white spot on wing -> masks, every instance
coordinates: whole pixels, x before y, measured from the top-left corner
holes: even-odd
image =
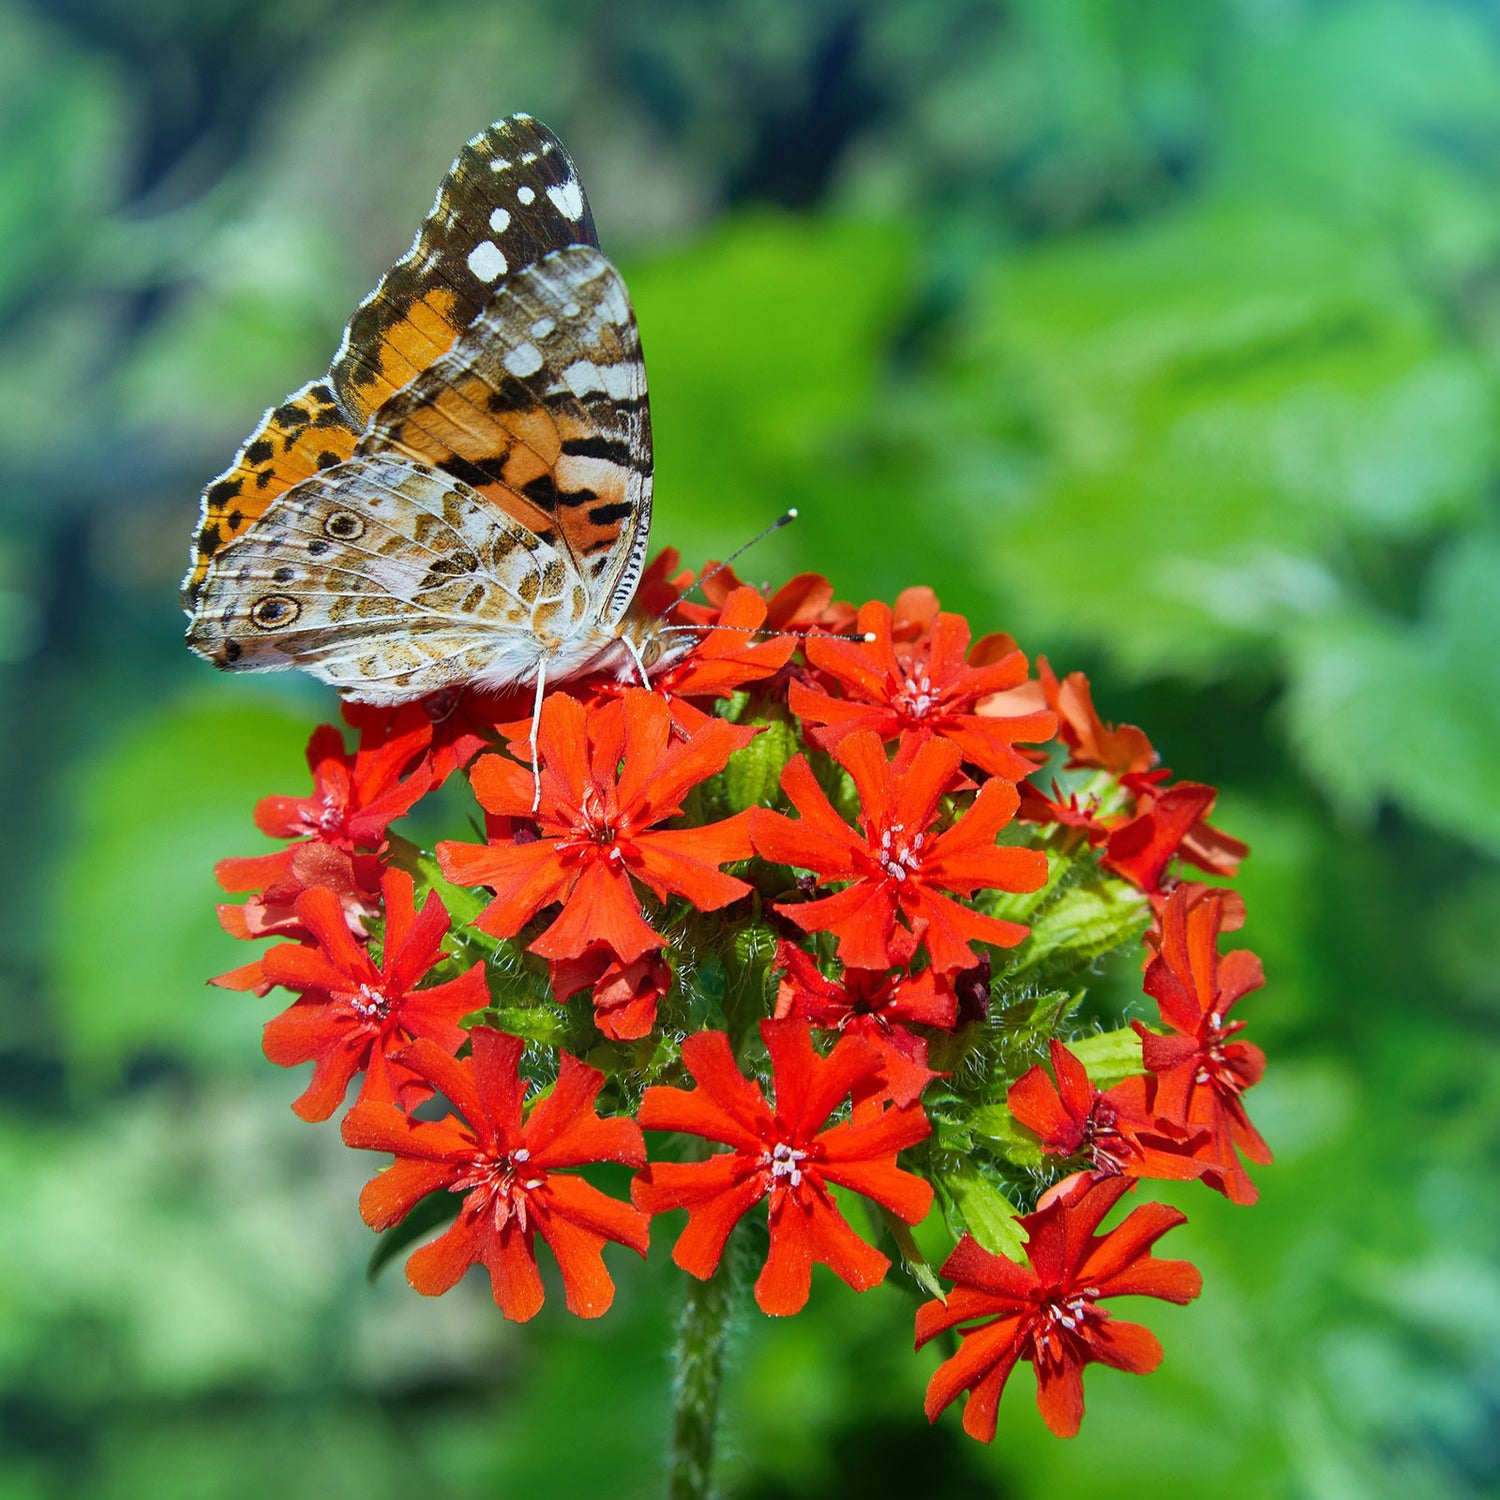
[[[576,361],[563,372],[563,381],[576,396],[602,392],[614,400],[628,399],[637,393],[636,367],[632,364],[614,364],[598,366],[587,360]]]
[[[509,226],[510,220],[510,213],[502,207],[497,207],[491,213],[489,223],[493,232],[497,234],[503,234]]]
[[[535,198],[535,192],[529,185],[523,184],[517,190],[517,198],[520,203],[524,205],[528,205],[532,204]]]
[[[531,327],[530,332],[533,338],[544,339],[550,336],[555,331],[555,324],[552,319],[544,317],[537,320]]]
[[[490,170],[493,172],[499,172],[509,170],[513,164],[508,159],[497,156],[490,161]]]
[[[546,188],[547,195],[559,212],[568,220],[576,222],[583,214],[583,202],[581,190],[576,178],[569,177],[564,183]]]
[[[485,240],[476,245],[467,258],[467,264],[475,276],[485,282],[493,282],[506,272],[508,265],[505,256],[492,241]]]
[[[540,352],[533,344],[523,343],[508,351],[503,357],[502,363],[511,374],[521,378],[534,374],[542,368],[544,361]]]
[[[563,306],[562,311],[563,316],[570,319],[578,316],[581,310],[579,304],[570,300]]]

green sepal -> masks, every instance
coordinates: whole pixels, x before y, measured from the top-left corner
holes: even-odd
[[[764,727],[748,745],[732,754],[722,774],[727,814],[737,813],[749,808],[775,806],[780,798],[780,780],[783,769],[800,748],[795,729],[784,716],[769,718]]]
[[[998,1152],[1017,1167],[1028,1170],[1040,1168],[1045,1160],[1037,1135],[1019,1123],[1005,1104],[996,1103],[977,1107],[971,1111],[969,1119],[972,1132],[994,1146]]]
[[[576,1044],[568,1011],[550,1004],[531,1007],[492,1005],[481,1013],[478,1023],[541,1046],[571,1050],[570,1043]]]
[[[1031,935],[1018,953],[1010,973],[1038,971],[1050,976],[1076,972],[1115,950],[1138,944],[1150,922],[1150,908],[1146,898],[1127,883],[1096,875],[1069,885],[1033,922]]]

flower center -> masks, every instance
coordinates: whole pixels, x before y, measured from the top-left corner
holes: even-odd
[[[382,1020],[389,1014],[391,1002],[382,990],[367,984],[361,984],[356,992],[349,997],[350,1006],[360,1018],[367,1021],[374,1020]]]
[[[794,1188],[800,1185],[803,1175],[801,1165],[809,1154],[786,1143],[780,1143],[762,1154],[762,1163],[770,1168],[773,1186],[780,1182],[787,1186]]]
[[[915,660],[904,668],[902,685],[893,698],[893,706],[908,719],[921,721],[940,704],[940,695],[934,692],[930,676],[924,662]]]
[[[1103,1322],[1107,1315],[1094,1304],[1100,1289],[1087,1286],[1066,1295],[1054,1295],[1039,1307],[1031,1325],[1031,1333],[1038,1362],[1055,1363],[1066,1362],[1068,1346],[1087,1322]]]
[[[341,829],[345,820],[345,809],[342,798],[332,789],[324,791],[316,808],[304,808],[301,817],[302,822],[309,830],[326,834],[333,833]]]
[[[1208,1016],[1208,1027],[1200,1054],[1195,1080],[1200,1085],[1211,1084],[1223,1091],[1238,1094],[1243,1091],[1244,1084],[1233,1063],[1226,1054],[1225,1047],[1230,1038],[1244,1028],[1242,1022],[1225,1027],[1223,1015],[1217,1011]]]
[[[908,839],[903,823],[893,823],[882,832],[877,857],[880,866],[886,875],[900,883],[921,868],[921,852],[926,834],[919,832]]]
[[[529,1226],[528,1194],[545,1184],[546,1171],[529,1167],[530,1151],[523,1147],[507,1154],[475,1159],[473,1171],[451,1184],[450,1192],[474,1190],[485,1195],[488,1204],[481,1202],[481,1212],[486,1206],[491,1214],[497,1231],[502,1231],[508,1222],[513,1222],[520,1233],[527,1233]]]
[[[617,867],[625,862],[625,850],[620,841],[621,832],[596,788],[590,787],[584,793],[580,809],[582,819],[574,831],[574,838],[569,841],[569,848],[576,855],[588,859],[603,858],[609,865]]]
[[[1086,1126],[1084,1143],[1091,1154],[1092,1165],[1096,1171],[1112,1176],[1120,1175],[1129,1158],[1129,1151],[1124,1139],[1117,1130],[1118,1114],[1113,1106],[1101,1097],[1096,1099]]]

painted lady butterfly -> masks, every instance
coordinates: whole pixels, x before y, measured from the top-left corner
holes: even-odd
[[[460,151],[410,249],[354,313],[329,372],[268,411],[229,469],[207,487],[183,592],[190,648],[221,668],[243,672],[301,667],[359,702],[396,703],[459,684],[503,688],[554,681],[596,671],[641,672],[664,655],[659,623],[631,608],[647,548],[652,496],[652,452],[645,372],[634,315],[622,278],[599,250],[591,213],[572,162],[555,136],[520,113],[481,132]]]

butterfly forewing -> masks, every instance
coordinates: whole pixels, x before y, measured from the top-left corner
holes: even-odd
[[[392,449],[453,474],[548,541],[557,540],[585,579],[600,623],[612,623],[629,603],[639,572],[650,524],[652,451],[644,365],[634,317],[622,279],[597,249],[571,246],[508,279],[453,349],[381,408],[357,451],[361,456]]]
[[[333,389],[351,420],[360,427],[390,396],[430,367],[477,317],[500,282],[559,248],[576,244],[598,246],[592,216],[572,161],[552,133],[527,115],[515,115],[488,128],[466,144],[451,167],[409,251],[390,269],[353,315],[329,373]]]

